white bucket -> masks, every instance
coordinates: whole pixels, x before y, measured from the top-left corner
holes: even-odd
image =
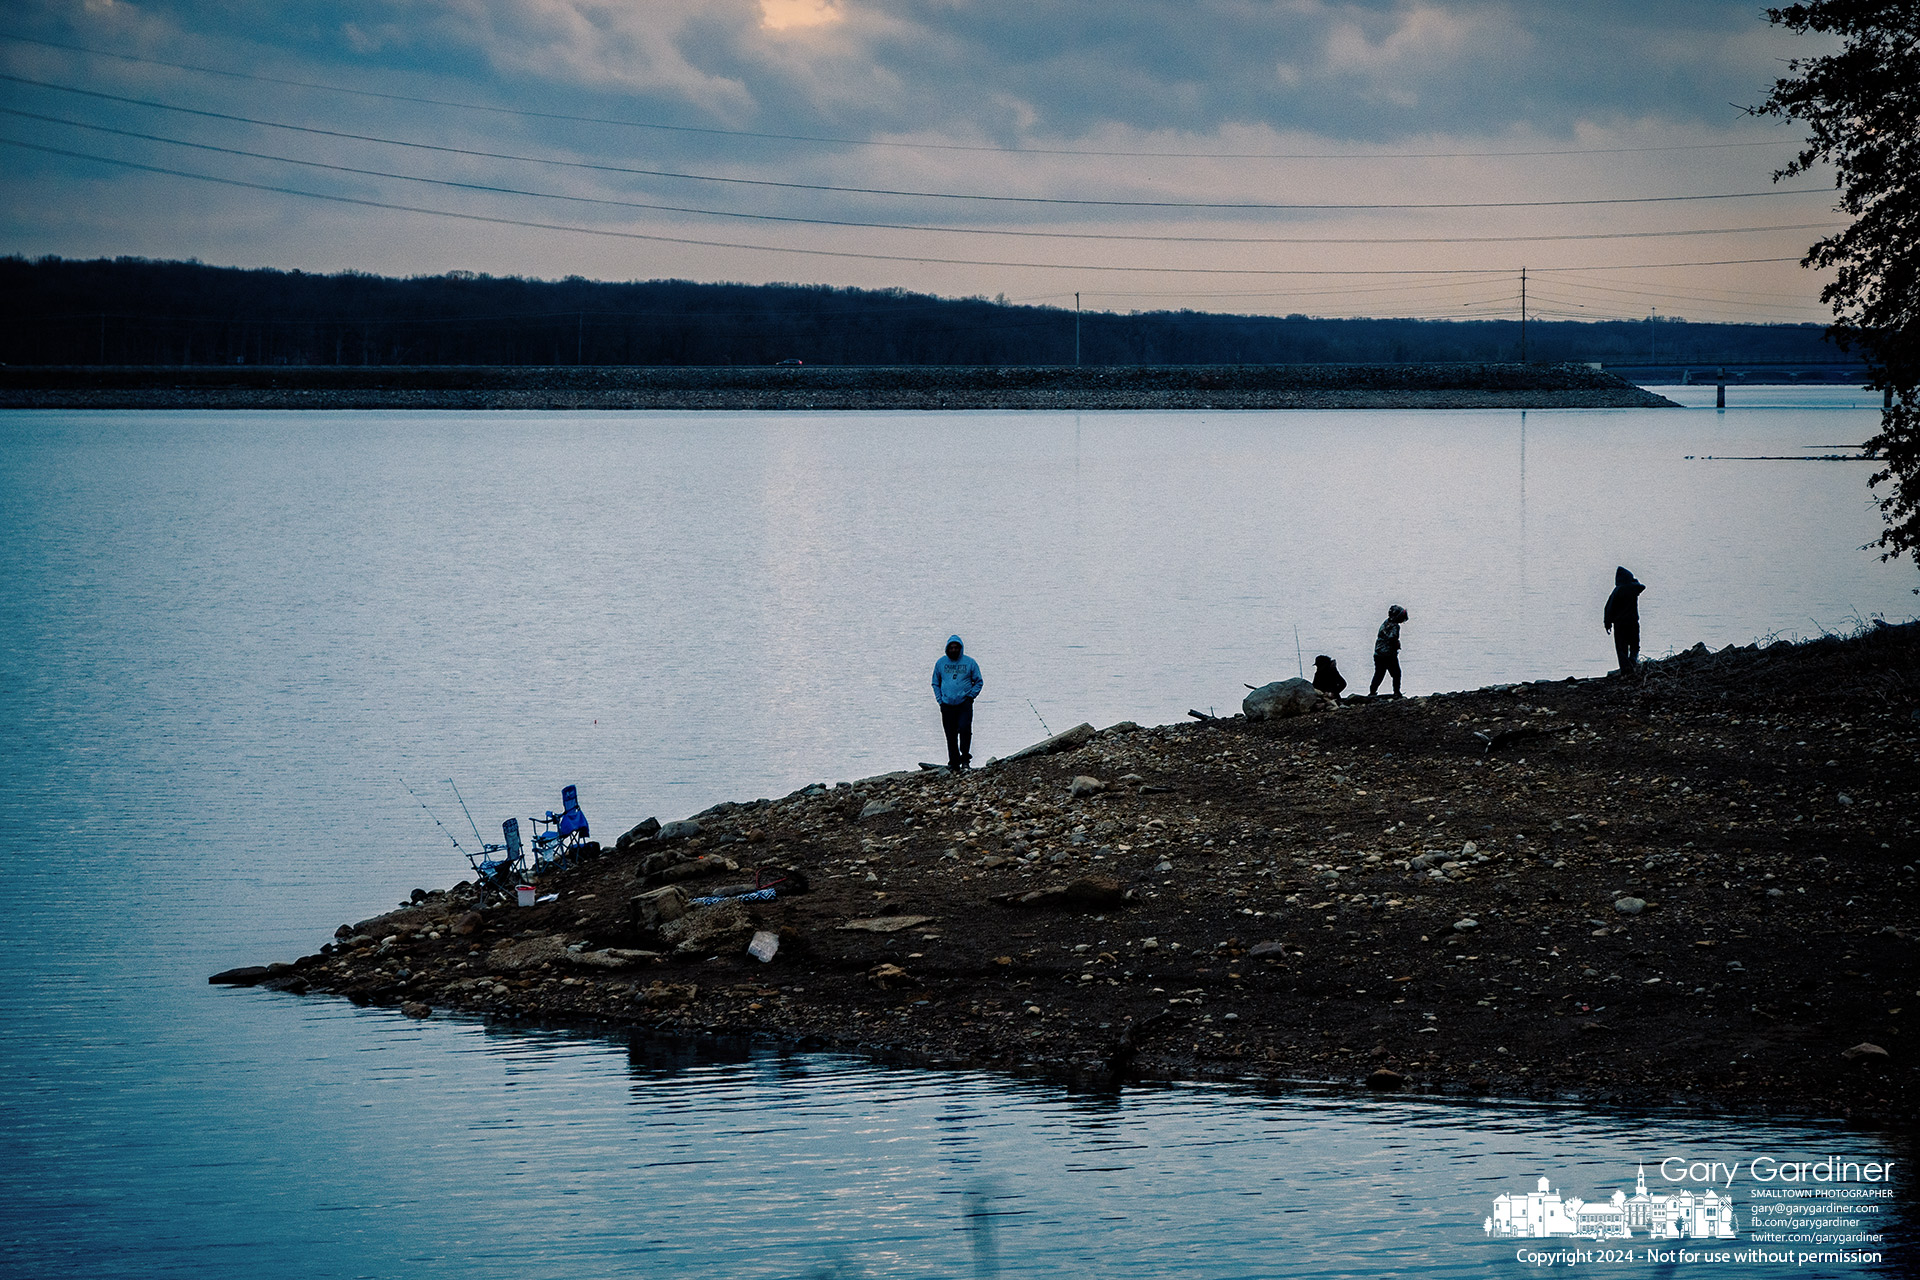
[[[534,885],[517,885],[517,897],[518,905],[522,907],[528,907],[535,904],[537,891]]]

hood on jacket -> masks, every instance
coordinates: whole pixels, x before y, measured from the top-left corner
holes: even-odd
[[[1616,568],[1616,587],[1623,587],[1638,584],[1633,574],[1623,566]]]
[[[964,644],[960,636],[956,634],[949,637],[946,646],[960,645],[964,654]]]

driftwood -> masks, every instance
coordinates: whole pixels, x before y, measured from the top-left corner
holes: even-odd
[[[1056,753],[1076,748],[1092,740],[1096,732],[1091,723],[1082,723],[1068,730],[999,758],[991,763],[1004,764],[1023,759]]]
[[[1192,717],[1200,721],[1209,723],[1218,722],[1224,719],[1215,715],[1204,713],[1194,709],[1190,709],[1187,714]]]

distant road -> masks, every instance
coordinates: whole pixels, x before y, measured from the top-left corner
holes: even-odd
[[[0,408],[797,410],[1435,408],[1673,407],[1673,402],[1590,365],[1448,364],[1367,365],[710,367],[622,366],[0,366]]]

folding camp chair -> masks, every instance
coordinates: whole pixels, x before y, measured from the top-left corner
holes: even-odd
[[[562,789],[563,810],[559,813],[548,811],[543,818],[535,818],[536,831],[533,843],[535,873],[567,868],[577,864],[590,834],[589,824],[579,806],[576,785],[570,784]]]
[[[479,853],[467,855],[476,874],[483,894],[508,901],[514,897],[517,885],[529,876],[518,818],[507,818],[502,825],[504,844],[484,844]]]

